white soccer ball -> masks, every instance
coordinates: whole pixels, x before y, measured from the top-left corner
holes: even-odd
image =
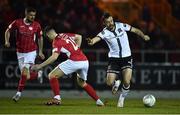
[[[149,94],[145,95],[143,98],[143,102],[146,107],[153,107],[155,105],[156,101],[155,97],[153,95]]]

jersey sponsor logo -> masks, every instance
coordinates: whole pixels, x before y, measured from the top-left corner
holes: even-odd
[[[33,28],[31,27],[29,27],[29,30],[33,30]]]
[[[119,27],[118,32],[121,33],[122,31],[121,27],[120,29]]]

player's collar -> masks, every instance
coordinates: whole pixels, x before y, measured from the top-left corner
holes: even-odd
[[[26,18],[24,18],[23,21],[25,25],[31,25],[31,23],[27,23],[26,20]]]

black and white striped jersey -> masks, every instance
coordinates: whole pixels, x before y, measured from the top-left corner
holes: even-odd
[[[97,36],[106,41],[106,43],[107,43],[110,50],[108,54],[108,57],[121,58],[122,58],[126,57],[131,56],[131,51],[130,49],[128,37],[126,31],[130,31],[131,27],[130,25],[124,23],[116,22],[115,23],[115,31],[111,31],[106,28],[103,29]]]

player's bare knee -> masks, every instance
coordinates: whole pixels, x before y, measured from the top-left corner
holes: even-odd
[[[26,77],[26,80],[29,80],[31,78],[28,78],[26,73],[22,72],[21,75],[21,77]]]
[[[86,82],[84,81],[80,83],[79,86],[83,88],[86,84]]]
[[[82,80],[84,79],[78,78],[77,77],[77,82],[79,86],[83,88],[86,84],[86,81]]]
[[[130,82],[125,82],[122,84],[126,87],[128,87],[130,84]]]
[[[126,84],[130,84],[130,79],[124,79],[124,83]]]
[[[50,73],[48,75],[49,80],[50,79],[57,77],[56,76]]]
[[[113,82],[109,80],[106,80],[106,84],[109,86],[112,86]]]
[[[27,68],[24,67],[22,70],[21,74],[21,78],[22,76],[25,77],[26,77],[27,81],[28,79],[29,81],[30,77],[28,77]]]

